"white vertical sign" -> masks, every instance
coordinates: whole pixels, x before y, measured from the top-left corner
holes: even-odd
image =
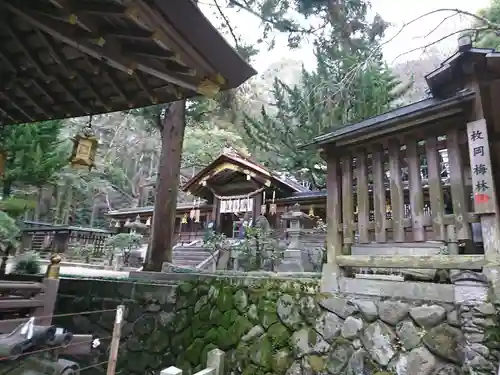
[[[490,151],[488,139],[487,125],[485,119],[481,119],[467,124],[467,133],[470,158],[472,181],[473,199],[475,212],[481,214],[495,213],[496,209],[496,198],[494,182],[492,174]]]

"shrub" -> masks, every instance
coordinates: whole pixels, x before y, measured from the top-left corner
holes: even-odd
[[[34,252],[28,252],[18,256],[15,260],[14,273],[21,274],[40,274],[41,272],[40,257]]]

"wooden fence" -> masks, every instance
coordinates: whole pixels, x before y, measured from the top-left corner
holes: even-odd
[[[480,270],[484,267],[497,266],[486,262],[483,249],[473,238],[472,225],[480,225],[481,214],[475,211],[473,198],[478,192],[472,178],[471,165],[466,124],[463,119],[457,121],[396,135],[386,138],[371,138],[367,136],[362,143],[350,144],[327,153],[328,171],[328,249],[329,261],[342,268],[348,267],[363,268]],[[403,245],[411,243],[435,243],[442,243],[446,251],[435,255],[427,252],[409,254]],[[353,246],[371,246],[371,252],[366,255],[352,254]],[[382,255],[377,246],[391,244],[393,253]],[[494,195],[494,190],[487,193]]]

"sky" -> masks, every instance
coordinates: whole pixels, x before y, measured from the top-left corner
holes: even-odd
[[[407,27],[395,38],[389,41],[401,28],[405,23],[425,13],[438,9],[448,8],[474,12],[488,5],[489,0],[419,0],[415,1],[403,0],[372,0],[372,15],[379,13],[382,18],[393,25],[386,33],[386,43],[383,48],[384,56],[390,65],[410,59],[416,59],[422,54],[422,50],[401,56],[399,55],[410,50],[419,48],[440,39],[449,34],[463,29],[470,22],[470,18],[465,16],[455,16],[444,22],[433,32],[428,37],[422,38],[439,25],[444,18],[453,13],[449,12],[441,12],[430,15]],[[314,58],[311,46],[305,42],[298,50],[290,51],[286,44],[286,36],[277,34],[277,44],[270,52],[263,48],[252,64],[260,74],[271,64],[279,61],[284,58],[302,61],[307,68],[314,69]],[[260,20],[256,17],[245,12],[237,12],[231,9],[224,10],[236,29],[237,33],[246,41],[255,43],[261,34]],[[220,25],[220,20],[215,19],[215,8],[213,0],[199,0],[200,7],[208,18],[216,25]],[[437,44],[436,48],[446,54],[454,51],[457,47],[457,36],[452,36]],[[232,40],[227,38],[231,45]]]

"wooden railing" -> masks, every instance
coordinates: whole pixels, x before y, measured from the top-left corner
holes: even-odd
[[[51,323],[57,297],[59,283],[59,279],[46,277],[41,282],[29,281],[0,281],[0,333],[9,333],[23,321],[32,316],[37,318],[37,325],[50,325]]]
[[[207,361],[206,368],[200,371],[193,374],[194,375],[224,375],[224,361],[225,353],[218,349],[214,349],[207,353]],[[171,366],[161,371],[159,375],[182,375],[183,371],[177,367]]]

